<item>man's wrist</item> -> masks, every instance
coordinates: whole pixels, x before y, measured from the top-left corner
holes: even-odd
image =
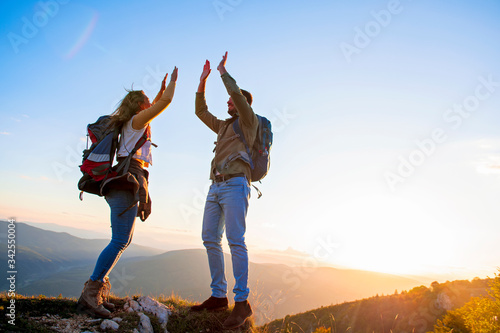
[[[223,65],[220,69],[219,67],[218,69],[220,73],[220,75],[222,75],[226,73],[227,73],[227,71]]]

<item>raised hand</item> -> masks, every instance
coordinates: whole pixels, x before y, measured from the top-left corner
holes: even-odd
[[[166,88],[166,82],[168,75],[168,73],[166,73],[163,80],[162,79],[160,90],[157,95],[153,101],[151,105],[154,105],[161,97]]]
[[[161,83],[160,93],[161,92],[163,92],[165,90],[166,86],[166,82],[168,75],[168,73],[166,73],[164,78]]]
[[[201,81],[205,82],[210,74],[211,70],[210,67],[210,63],[207,59],[204,65],[203,70],[203,71],[200,78],[200,83]]]
[[[171,78],[171,82],[176,82],[177,80],[178,72],[178,68],[176,67],[175,66],[173,72],[172,70]]]
[[[226,50],[224,57],[223,55],[222,59],[217,68],[219,71],[221,75],[227,72],[225,68],[225,66],[227,59],[228,52]]]

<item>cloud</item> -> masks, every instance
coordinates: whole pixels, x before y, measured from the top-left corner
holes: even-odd
[[[490,175],[500,175],[500,155],[491,155],[477,162],[476,163],[476,170],[479,174]]]
[[[22,119],[17,118],[13,117],[10,117],[11,120],[17,122],[22,122]],[[22,114],[21,117],[24,119],[29,119],[30,117],[30,116],[26,114]]]
[[[0,132],[0,135],[11,135],[11,133],[9,132]]]
[[[36,178],[26,175],[19,175],[18,177],[22,179],[30,181],[43,182],[47,182],[49,181],[54,182],[56,181],[48,177],[44,176],[40,176]]]
[[[487,175],[496,175],[500,174],[500,140],[490,140],[484,139],[477,142],[477,146],[480,156],[473,162],[476,168],[476,172],[480,174]]]

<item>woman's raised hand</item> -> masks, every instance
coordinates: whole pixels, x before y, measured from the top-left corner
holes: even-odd
[[[178,68],[176,67],[175,66],[173,72],[172,70],[171,78],[171,82],[176,82],[177,80],[178,72]]]
[[[166,82],[168,75],[168,73],[166,73],[164,79],[162,81],[161,85],[160,92],[163,92],[165,90],[166,86]]]

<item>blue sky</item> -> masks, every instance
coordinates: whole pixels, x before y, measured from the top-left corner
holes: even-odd
[[[109,233],[108,208],[103,199],[86,194],[83,203],[78,200],[77,184],[81,151],[85,143],[85,126],[103,114],[111,113],[128,88],[143,89],[152,100],[156,94],[163,74],[178,66],[179,76],[173,104],[152,123],[153,140],[159,147],[153,151],[154,165],[150,168],[153,213],[146,223],[138,222],[134,242],[169,249],[201,247],[200,231],[203,205],[215,135],[194,116],[194,97],[205,58],[211,61],[213,70],[207,84],[207,99],[211,112],[225,119],[227,94],[215,69],[225,51],[229,52],[227,68],[241,87],[254,93],[254,111],[271,119],[275,132],[270,173],[259,187],[265,195],[259,200],[254,191],[249,210],[247,240],[252,255],[267,250],[295,249],[312,255],[325,241],[332,246],[328,256],[320,259],[333,265],[390,272],[463,278],[493,275],[500,257],[497,253],[500,188],[500,136],[498,132],[500,97],[499,3],[495,1],[271,1],[147,1],[138,2],[50,1],[3,1],[0,5],[0,55],[2,103],[0,118],[0,143],[3,155],[0,199],[0,218],[16,217],[20,221],[57,224],[103,234]],[[440,141],[432,136],[438,130]]]

